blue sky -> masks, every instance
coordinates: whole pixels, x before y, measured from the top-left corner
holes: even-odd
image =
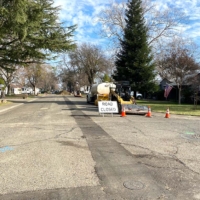
[[[109,6],[109,2],[128,2],[125,0],[110,0],[112,1],[106,0],[54,0],[56,6],[60,6],[61,11],[59,16],[61,21],[65,21],[67,25],[77,24],[78,26],[75,36],[75,40],[79,43],[86,42],[97,44],[103,46],[106,42],[106,38],[102,38],[98,35],[98,31],[100,30],[98,21],[97,20],[97,16],[100,14],[101,10]],[[195,42],[200,44],[199,39],[200,41],[200,0],[151,0],[155,2],[159,9],[170,7],[175,7],[186,14],[188,18],[188,24],[182,24],[181,28],[182,34],[186,37],[192,38]]]

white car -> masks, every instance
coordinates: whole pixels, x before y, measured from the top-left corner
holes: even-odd
[[[141,93],[137,92],[136,95],[136,99],[140,100],[141,98],[142,100],[143,96]],[[134,91],[131,91],[131,96],[134,96]]]

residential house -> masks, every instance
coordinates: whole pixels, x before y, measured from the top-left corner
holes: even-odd
[[[197,74],[196,74],[186,78],[187,79],[183,82],[182,89],[182,100],[184,100],[189,101],[189,96],[192,95],[192,94],[194,90],[200,92],[200,73],[199,73]],[[173,87],[168,97],[168,99],[173,100],[178,100],[179,93],[178,89],[179,91],[177,84],[173,81],[165,78],[160,81],[160,89],[163,90],[163,99],[165,99],[164,96],[164,92],[166,85],[169,85]]]
[[[15,95],[19,94],[22,94],[22,90],[20,85],[15,85],[11,84],[11,93],[13,94],[17,94]]]

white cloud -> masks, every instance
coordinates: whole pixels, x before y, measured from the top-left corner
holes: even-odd
[[[61,21],[65,21],[67,26],[77,24],[78,27],[76,31],[76,38],[75,36],[76,41],[81,42],[88,42],[95,41],[93,40],[101,41],[96,39],[97,35],[95,30],[97,25],[97,16],[102,9],[108,4],[108,0],[59,0],[55,0],[54,6],[60,6],[61,10],[59,16]],[[95,34],[95,39],[94,38],[94,32]]]
[[[109,5],[109,2],[126,2],[126,0],[68,0],[55,0],[55,6],[60,6],[61,10],[59,16],[61,21],[65,21],[67,26],[75,24],[79,25],[78,26],[75,38],[78,43],[85,42],[91,42],[97,44],[102,44],[106,39],[101,39],[99,35],[98,37],[99,25],[97,20],[97,16],[101,11],[102,9]],[[198,39],[200,36],[199,27],[200,29],[200,0],[152,0],[160,10],[168,8],[172,8],[175,7],[179,10],[185,13],[188,17],[190,23],[188,24],[184,23],[179,25],[185,25],[178,28],[184,33],[186,37],[188,36],[191,38]]]
[[[199,33],[200,23],[200,0],[157,0],[153,0],[156,4],[159,9],[160,10],[168,8],[174,8],[174,7],[185,14],[187,16],[188,20],[186,21],[182,21],[179,25],[181,26],[176,28],[179,29],[185,37],[188,37],[193,39],[198,43],[199,43],[200,31]]]

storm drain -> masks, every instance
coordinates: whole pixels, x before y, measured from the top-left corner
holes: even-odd
[[[140,190],[144,188],[145,187],[144,184],[138,181],[127,181],[123,183],[124,187],[131,190]]]

